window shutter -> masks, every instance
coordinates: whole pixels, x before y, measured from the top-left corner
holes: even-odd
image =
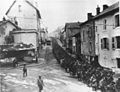
[[[112,41],[112,49],[116,48],[115,47],[115,38],[113,36]]]
[[[103,39],[101,39],[101,49],[103,49]]]
[[[109,49],[109,39],[107,37],[106,39],[107,43],[106,41],[108,51]]]

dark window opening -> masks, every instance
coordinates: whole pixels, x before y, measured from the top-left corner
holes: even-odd
[[[85,30],[83,30],[83,41],[85,41]]]
[[[117,36],[116,39],[117,44],[117,48],[120,48],[120,36]]]
[[[118,27],[119,25],[119,15],[116,15],[115,18],[115,27]]]
[[[91,41],[89,45],[90,45],[89,51],[92,52],[92,42]]]
[[[112,38],[112,47],[114,50],[115,46],[115,40],[116,39]]]
[[[92,28],[90,27],[88,31],[88,37],[91,38],[92,36]]]
[[[103,29],[106,30],[107,29],[107,25],[105,24],[107,24],[107,20],[105,19],[103,22]]]
[[[101,49],[109,49],[109,42],[108,38],[105,38],[101,39]]]

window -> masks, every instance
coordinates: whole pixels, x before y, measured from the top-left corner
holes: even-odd
[[[115,38],[113,36],[112,41],[112,48],[115,49]]]
[[[109,49],[109,42],[108,38],[105,38],[101,39],[101,49]]]
[[[83,30],[83,41],[85,41],[85,30]]]
[[[119,25],[119,15],[116,15],[115,18],[115,27],[118,27]]]
[[[21,12],[21,5],[18,5],[18,11]]]
[[[120,48],[120,36],[117,36],[116,38],[117,48]]]
[[[92,27],[89,27],[88,32],[88,37],[91,38],[92,36]]]
[[[107,26],[106,24],[107,22],[106,18],[103,22],[103,29],[106,30]]]
[[[89,48],[89,52],[92,52],[92,42],[90,42],[89,46],[90,44]]]

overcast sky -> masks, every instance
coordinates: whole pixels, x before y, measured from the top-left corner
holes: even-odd
[[[101,8],[101,12],[102,10],[102,5],[105,4],[111,5],[112,4],[117,2],[119,0],[35,0],[38,1],[38,7],[40,11],[42,18],[42,24],[47,27],[48,27],[48,31],[50,32],[54,31],[57,27],[62,25],[64,26],[66,22],[79,22],[77,21],[81,22],[85,21],[87,18],[87,14],[88,12],[92,12],[95,16],[96,12],[96,8],[98,4]],[[3,15],[4,15],[6,11],[10,6],[14,0],[0,0],[0,17],[1,19]]]

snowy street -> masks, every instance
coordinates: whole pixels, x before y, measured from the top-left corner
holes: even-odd
[[[51,51],[51,47],[45,47],[41,52],[40,58],[39,59],[39,63],[37,64],[31,64],[27,65],[28,72],[28,76],[24,78],[23,75],[22,66],[20,66],[17,68],[1,68],[0,72],[2,84],[1,82],[0,87],[0,92],[38,92],[37,81],[39,75],[41,75],[44,82],[44,87],[42,92],[95,92],[91,90],[93,89],[86,86],[88,85],[86,85],[78,81],[77,79],[73,78],[70,77],[69,73],[66,73],[57,63],[53,56]],[[48,61],[45,60],[46,56]]]

